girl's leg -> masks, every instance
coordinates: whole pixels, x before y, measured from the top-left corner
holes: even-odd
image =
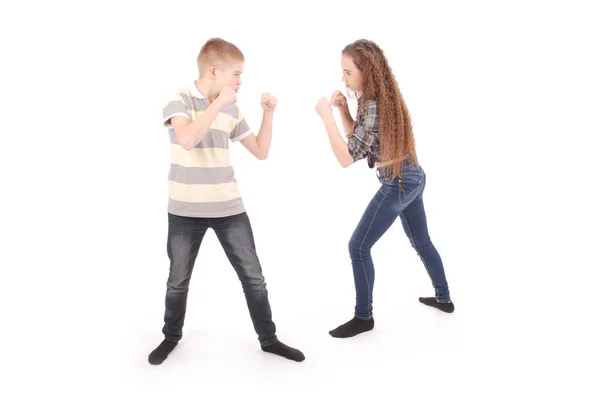
[[[356,294],[355,316],[352,320],[330,332],[333,337],[350,337],[373,328],[372,309],[374,280],[375,276],[373,261],[371,255],[371,248],[389,228],[397,218],[399,212],[398,187],[383,184],[367,207],[349,242],[349,251],[352,264]]]
[[[442,303],[451,303],[449,290],[442,261],[440,256],[429,236],[426,216],[422,194],[419,194],[409,205],[404,208],[400,215],[403,227],[413,247],[421,259],[426,269],[435,290],[435,301]]]

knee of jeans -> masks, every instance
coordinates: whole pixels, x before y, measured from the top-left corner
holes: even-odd
[[[352,238],[349,242],[348,247],[351,257],[358,257],[358,258],[362,257],[370,252],[370,248],[366,245],[365,245],[362,239]]]
[[[185,280],[181,281],[182,280],[170,280],[167,284],[167,289],[168,293],[173,294],[183,294],[188,292],[189,288],[189,281]]]
[[[432,245],[431,239],[428,235],[427,237],[422,239],[416,240],[412,240],[411,243],[413,247],[414,248],[420,253],[429,249]]]
[[[260,292],[266,290],[266,284],[263,274],[247,274],[243,281],[243,287],[247,290],[254,292]]]

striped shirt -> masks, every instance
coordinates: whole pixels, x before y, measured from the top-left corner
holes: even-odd
[[[243,213],[245,209],[235,176],[233,167],[230,162],[229,143],[241,140],[252,133],[236,104],[227,106],[220,111],[200,143],[188,152],[179,144],[170,120],[176,116],[185,117],[194,122],[206,110],[210,103],[208,98],[201,94],[194,82],[187,87],[168,92],[163,112],[163,122],[169,133],[171,150],[171,162],[168,179],[168,212],[175,215],[190,217],[223,217]]]

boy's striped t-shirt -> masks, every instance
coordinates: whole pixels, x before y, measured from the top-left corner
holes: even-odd
[[[194,83],[186,87],[168,92],[166,103],[163,109],[163,122],[169,133],[171,150],[171,162],[168,179],[168,213],[189,217],[223,217],[243,213],[245,210],[230,159],[229,142],[239,141],[252,133],[237,105],[233,104],[222,109],[199,144],[189,151],[185,150],[178,142],[170,119],[176,116],[183,116],[194,122],[204,112],[210,103],[208,98],[201,94]]]

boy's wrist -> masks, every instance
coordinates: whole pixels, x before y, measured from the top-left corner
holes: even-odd
[[[218,97],[214,100],[214,102],[213,103],[218,110],[222,109],[224,106],[223,100]]]

